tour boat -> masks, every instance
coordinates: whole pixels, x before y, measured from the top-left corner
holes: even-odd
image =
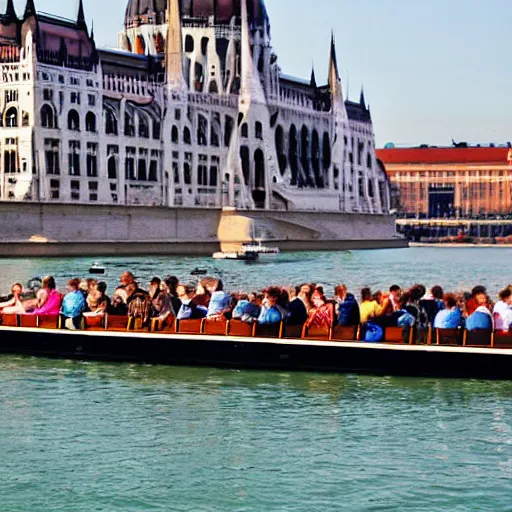
[[[253,261],[257,261],[261,255],[275,255],[280,253],[280,249],[277,247],[267,247],[262,245],[261,241],[253,241],[249,242],[243,243],[239,251],[233,252],[217,252],[213,254],[213,259],[224,260],[234,260]]]
[[[493,333],[437,332],[424,344],[416,344],[411,330],[405,337],[403,328],[386,328],[385,341],[381,343],[367,343],[358,341],[358,327],[339,327],[323,332],[294,327],[252,325],[237,321],[186,320],[159,327],[163,330],[128,330],[132,325],[127,317],[107,317],[102,321],[87,319],[84,330],[70,331],[58,328],[58,317],[6,316],[0,330],[0,353],[32,356],[157,364],[281,370],[317,371],[405,376],[425,376],[497,379],[512,380],[512,335]]]

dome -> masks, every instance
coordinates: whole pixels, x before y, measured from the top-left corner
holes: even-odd
[[[180,0],[181,12],[183,18],[207,18],[215,15],[216,23],[221,24],[228,24],[231,20],[233,16],[241,17],[241,0]],[[126,11],[125,22],[126,27],[148,24],[160,24],[165,23],[165,13],[167,4],[167,0],[129,0]],[[263,0],[247,0],[249,22],[257,26],[263,25],[268,21],[268,17],[265,5]]]

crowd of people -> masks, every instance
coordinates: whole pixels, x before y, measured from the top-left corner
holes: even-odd
[[[494,304],[484,286],[477,286],[469,293],[445,293],[442,287],[434,286],[429,292],[424,285],[417,284],[406,290],[398,285],[391,286],[387,292],[378,291],[373,293],[369,287],[362,288],[359,300],[342,285],[336,286],[331,297],[327,297],[323,286],[310,282],[290,289],[274,286],[252,293],[226,293],[222,280],[207,276],[196,283],[182,283],[175,275],[162,279],[154,276],[144,290],[131,272],[123,272],[120,282],[109,298],[106,283],[92,279],[69,279],[66,293],[60,293],[52,276],[45,277],[34,297],[25,298],[23,286],[18,283],[13,285],[8,300],[0,304],[0,313],[24,315],[61,315],[65,328],[76,329],[81,327],[83,317],[101,317],[105,315],[125,315],[139,320],[140,326],[147,326],[155,319],[162,323],[170,319],[236,319],[246,322],[266,325],[284,322],[287,326],[326,327],[363,325],[367,342],[378,338],[385,327],[414,327],[422,331],[430,327],[448,329],[463,327],[468,330],[485,329],[508,331],[512,323],[512,286],[503,289]]]

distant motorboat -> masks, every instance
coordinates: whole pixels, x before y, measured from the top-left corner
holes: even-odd
[[[94,263],[89,269],[89,273],[92,274],[102,275],[106,272],[105,268],[98,263]]]
[[[262,245],[261,241],[253,241],[249,242],[242,243],[240,250],[235,252],[217,252],[213,254],[213,258],[219,260],[232,260],[253,261],[257,261],[261,255],[275,255],[280,253],[280,249],[276,247],[267,247]]]

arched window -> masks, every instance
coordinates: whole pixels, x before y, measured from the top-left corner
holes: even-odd
[[[179,143],[179,131],[177,126],[173,126],[172,128],[171,135],[171,139],[173,143]]]
[[[243,176],[244,176],[245,185],[249,185],[250,175],[250,157],[249,148],[246,146],[241,146],[240,150],[240,154],[242,165]]]
[[[135,40],[135,53],[140,55],[144,55],[145,54],[146,46],[144,39],[141,35],[138,35]]]
[[[257,149],[254,154],[255,174],[255,179],[254,188],[256,189],[265,190],[265,164],[263,151],[261,149]]]
[[[255,124],[255,135],[256,139],[261,140],[263,140],[263,127],[261,122],[257,121]]]
[[[208,145],[208,122],[205,116],[200,115],[199,114],[198,119],[197,140],[199,145],[204,146]]]
[[[113,155],[108,158],[108,165],[107,163],[108,171],[108,179],[117,179],[117,160],[116,156]]]
[[[304,124],[301,130],[301,160],[302,166],[306,174],[308,181],[308,185],[311,185],[310,178],[310,143],[309,130]]]
[[[192,36],[191,35],[187,35],[185,39],[185,52],[189,53],[194,51],[194,40]]]
[[[315,178],[315,183],[317,187],[322,188],[324,187],[324,181],[322,173],[320,167],[320,141],[318,131],[314,128],[312,135],[311,156],[311,160],[314,174]]]
[[[129,112],[125,112],[125,121],[124,132],[125,136],[132,137],[136,136],[135,135],[135,127],[133,117],[131,113]]]
[[[5,114],[5,126],[11,128],[18,127],[18,111],[16,107],[10,107]]]
[[[96,115],[92,112],[88,112],[86,116],[86,131],[89,132],[96,133]]]
[[[77,111],[73,109],[69,111],[68,116],[68,129],[72,131],[79,131],[80,129],[80,117]]]
[[[139,120],[138,133],[139,137],[144,138],[149,138],[149,126],[147,118],[143,115],[139,115]]]
[[[185,127],[183,133],[183,142],[186,144],[190,145],[191,143],[191,132],[189,128],[187,127]]]
[[[233,118],[229,116],[225,116],[225,120],[224,139],[224,143],[225,147],[229,147],[230,145],[233,128],[234,124],[234,120]]]
[[[44,104],[41,108],[40,114],[41,118],[41,126],[45,128],[51,128],[49,129],[57,128],[57,120],[55,115],[54,110],[50,105]]]
[[[241,136],[244,138],[248,138],[249,134],[248,133],[248,127],[247,123],[243,123],[241,127]]]
[[[105,109],[106,123],[106,134],[117,135],[118,135],[118,124],[117,119],[113,111],[109,109]]]
[[[218,93],[218,89],[217,82],[214,80],[212,80],[209,85],[208,92],[212,94],[216,94]]]
[[[165,49],[165,42],[163,37],[161,33],[159,32],[155,37],[155,48],[157,53],[164,53]]]
[[[298,136],[296,127],[293,124],[290,129],[289,142],[289,158],[291,170],[291,185],[298,185]]]
[[[323,166],[325,170],[329,169],[331,165],[331,147],[329,134],[326,131],[323,136]]]
[[[283,176],[285,172],[287,167],[287,159],[285,146],[285,142],[284,131],[281,125],[278,125],[275,132],[275,139],[276,149],[280,171]]]

